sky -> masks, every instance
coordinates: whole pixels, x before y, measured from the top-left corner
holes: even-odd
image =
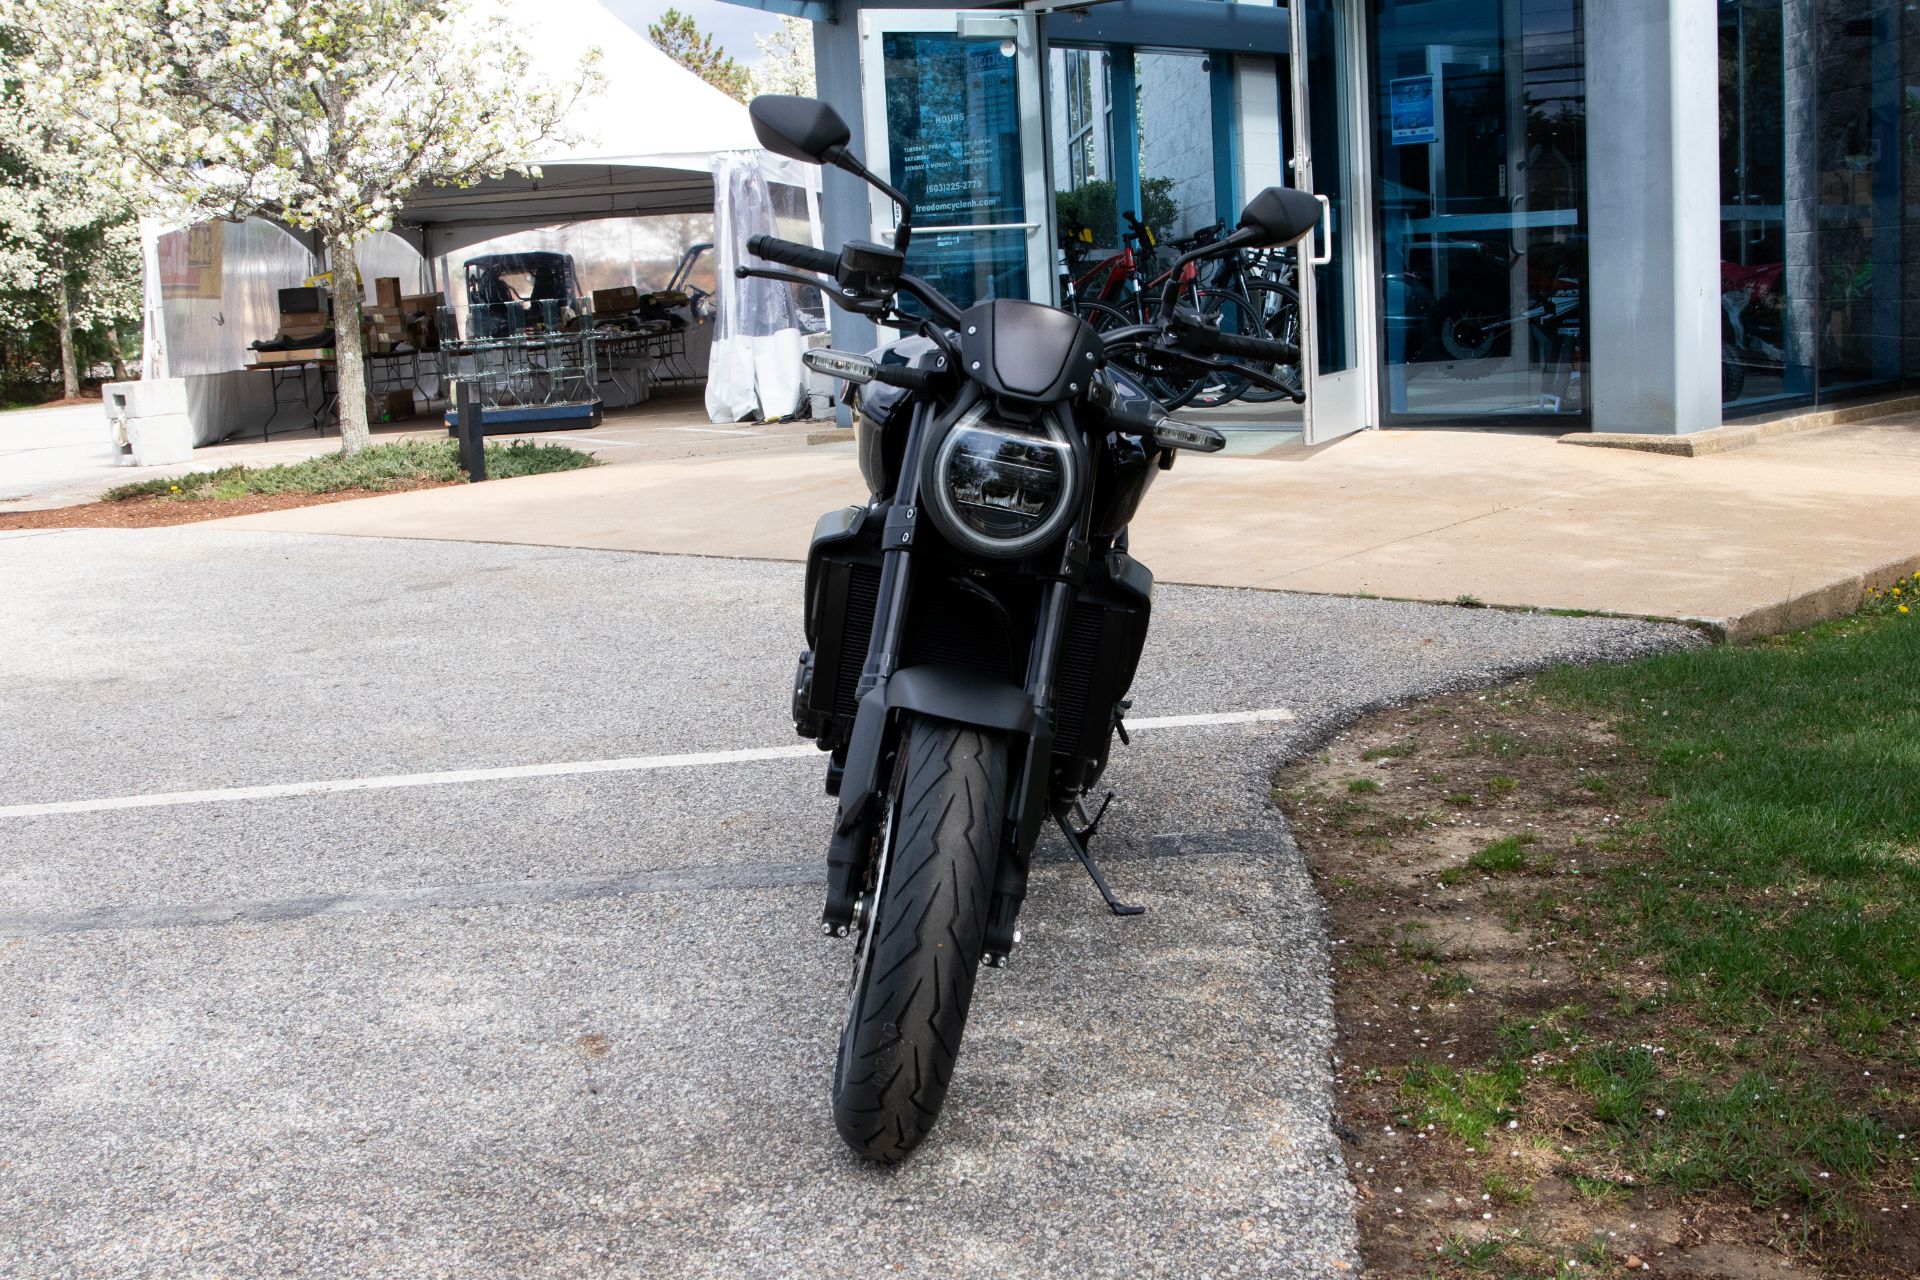
[[[701,31],[713,36],[717,44],[742,65],[752,67],[762,61],[754,36],[773,32],[780,26],[776,15],[720,0],[601,0],[605,7],[644,36],[648,25],[669,7],[676,7],[691,14]]]

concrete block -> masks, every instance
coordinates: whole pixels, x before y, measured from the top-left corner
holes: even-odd
[[[185,378],[168,378],[111,383],[102,388],[103,405],[108,419],[189,413]]]
[[[135,466],[165,465],[191,461],[194,436],[192,422],[188,414],[182,412],[127,418],[127,434]]]

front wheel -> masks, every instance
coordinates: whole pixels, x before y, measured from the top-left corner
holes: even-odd
[[[909,717],[903,731],[875,884],[869,886],[833,1086],[835,1124],[849,1147],[869,1159],[890,1164],[907,1156],[933,1128],[951,1081],[982,955],[1006,802],[1008,748],[1003,735],[946,721]]]

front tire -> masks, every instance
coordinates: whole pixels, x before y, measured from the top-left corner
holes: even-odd
[[[833,1087],[833,1113],[839,1132],[852,1150],[876,1162],[893,1163],[908,1155],[931,1132],[952,1079],[983,949],[1006,803],[1007,745],[1001,734],[944,721],[909,717],[902,736],[878,886],[870,887],[866,923],[859,942]]]

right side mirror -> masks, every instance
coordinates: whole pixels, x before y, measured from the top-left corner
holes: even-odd
[[[1239,227],[1258,235],[1261,246],[1272,247],[1290,244],[1310,234],[1321,219],[1323,205],[1312,193],[1285,187],[1269,187],[1258,194],[1247,204],[1239,220]]]
[[[756,136],[763,147],[781,156],[818,165],[835,163],[835,152],[843,151],[852,138],[849,127],[831,107],[817,99],[787,95],[761,95],[749,103],[749,112]]]

